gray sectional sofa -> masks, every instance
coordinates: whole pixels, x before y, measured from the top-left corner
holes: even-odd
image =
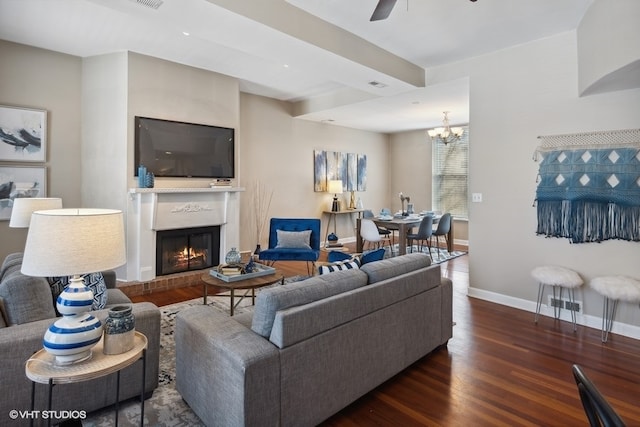
[[[31,406],[31,383],[25,375],[25,363],[34,352],[43,348],[43,339],[45,331],[56,319],[51,290],[47,279],[27,276],[21,274],[21,254],[10,254],[0,268],[0,358],[2,365],[0,372],[0,388],[2,395],[0,402],[0,425],[29,425],[30,420],[26,418],[10,419],[10,410],[29,411]],[[93,411],[115,403],[116,375],[79,383],[56,386],[53,392],[52,409],[58,411]],[[132,305],[135,318],[135,328],[146,335],[148,342],[145,384],[145,394],[150,395],[158,385],[160,326],[160,310],[152,303],[136,303]],[[122,371],[120,378],[120,400],[140,396],[141,366],[139,362]],[[107,288],[107,307],[92,313],[104,322],[108,314],[108,307],[132,303],[115,285],[116,280],[114,272],[103,272]],[[46,385],[36,385],[35,409],[43,410],[47,408]],[[35,425],[46,424],[47,420],[41,417],[35,420]]]
[[[431,265],[429,256],[416,253],[366,264],[359,269],[339,271],[282,286],[265,289],[258,293],[253,312],[231,317],[208,306],[196,306],[178,313],[176,324],[176,386],[183,398],[208,426],[309,426],[318,424],[440,346],[445,345],[452,335],[452,282],[442,278],[439,265]]]

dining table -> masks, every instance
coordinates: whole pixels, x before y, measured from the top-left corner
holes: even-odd
[[[419,227],[422,220],[423,216],[405,216],[401,217],[395,216],[389,219],[376,217],[370,218],[377,226],[392,230],[398,230],[398,254],[402,255],[406,254],[407,244],[407,236],[413,227]],[[356,225],[356,252],[363,253],[363,241],[360,234],[361,224],[361,218],[357,218]],[[453,221],[451,221],[451,226],[447,235],[447,248],[448,252],[453,252]],[[433,220],[434,226],[438,221],[440,216],[436,215]]]

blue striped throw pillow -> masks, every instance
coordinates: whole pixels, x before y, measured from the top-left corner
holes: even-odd
[[[351,260],[324,265],[319,267],[319,275],[330,273],[336,271],[346,270],[351,269],[357,269],[360,267],[360,263],[358,259]]]

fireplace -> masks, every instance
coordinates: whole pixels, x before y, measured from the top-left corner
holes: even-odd
[[[156,237],[156,276],[208,268],[218,264],[220,256],[220,226],[212,226],[208,227],[188,228],[158,231]]]

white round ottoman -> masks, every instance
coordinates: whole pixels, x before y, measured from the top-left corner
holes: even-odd
[[[608,333],[611,331],[618,302],[620,300],[633,303],[640,302],[640,281],[634,278],[626,276],[605,276],[592,279],[590,286],[596,291],[604,296],[603,307],[602,330],[602,342],[606,342],[608,338]]]
[[[575,302],[574,293],[574,289],[582,285],[584,280],[574,271],[565,267],[557,266],[540,266],[533,269],[531,272],[532,277],[536,279],[539,284],[536,312],[534,320],[537,323],[542,301],[545,286],[550,285],[553,289],[553,299],[556,301],[561,301],[564,287],[568,289],[570,303],[573,308]],[[554,306],[554,317],[559,320],[562,304]],[[576,332],[576,315],[574,310],[571,310],[572,321],[574,328]],[[559,289],[559,295],[556,299],[556,290]]]

